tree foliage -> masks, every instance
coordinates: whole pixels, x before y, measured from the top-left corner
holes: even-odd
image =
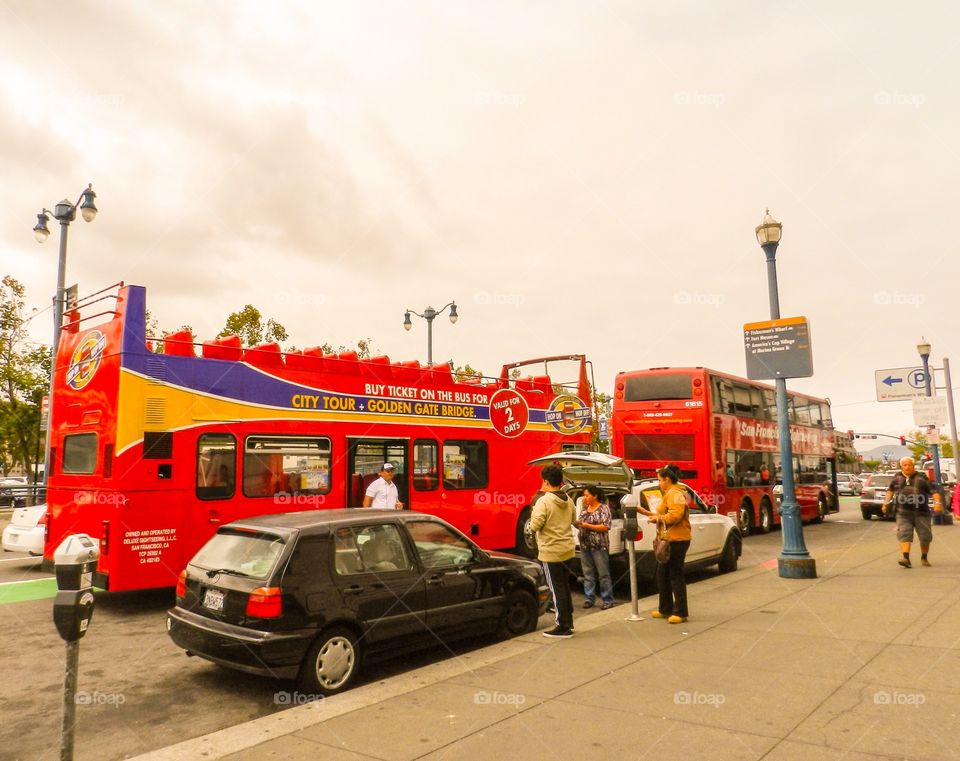
[[[47,389],[50,369],[50,350],[48,346],[30,344],[26,328],[24,288],[13,276],[5,276],[0,287],[0,467],[5,473],[15,464],[20,466],[25,473],[29,473],[38,448],[40,402]]]
[[[229,335],[239,335],[244,346],[251,346],[274,341],[279,342],[288,340],[288,332],[280,323],[271,318],[264,321],[260,310],[248,303],[240,311],[231,313],[228,317],[224,328],[217,336],[222,337]]]

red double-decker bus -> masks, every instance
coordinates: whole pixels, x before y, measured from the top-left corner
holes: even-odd
[[[631,466],[638,477],[650,477],[656,468],[671,461],[681,469],[681,477],[721,511],[737,519],[744,535],[752,531],[764,532],[780,522],[778,502],[781,467],[774,387],[704,368],[654,368],[621,373],[616,376],[611,425],[612,451]],[[838,509],[836,490],[835,438],[828,400],[791,392],[788,396],[794,479],[802,520],[817,521]]]
[[[441,516],[486,548],[529,548],[523,537],[538,476],[526,463],[540,455],[566,448],[584,448],[592,438],[591,402],[586,359],[581,354],[505,364],[500,377],[457,382],[449,365],[422,366],[417,362],[391,362],[386,356],[360,360],[353,351],[330,355],[317,348],[283,353],[276,343],[243,349],[236,335],[197,344],[190,332],[174,333],[151,347],[145,334],[145,289],[120,284],[85,301],[66,314],[57,357],[51,415],[51,470],[48,481],[48,536],[44,552],[47,564],[64,536],[81,531],[99,539],[101,552],[95,576],[96,586],[113,591],[173,586],[180,571],[220,524],[259,514],[297,510],[361,506],[365,491],[387,461],[396,467],[395,483],[405,507]],[[547,373],[559,361],[574,369],[568,383]],[[542,375],[515,378],[516,370],[535,363]]]

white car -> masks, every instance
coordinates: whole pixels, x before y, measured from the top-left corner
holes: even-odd
[[[620,500],[629,493],[653,510],[662,498],[658,481],[654,478],[634,482],[632,470],[621,458],[602,453],[580,451],[551,454],[532,460],[531,465],[557,464],[563,468],[566,493],[577,502],[586,486],[593,485],[604,489],[613,518],[609,534],[611,570],[615,583],[623,577],[628,569],[628,555]],[[742,536],[736,521],[729,516],[717,513],[716,508],[706,505],[693,489],[681,483],[687,494],[692,537],[685,564],[688,570],[717,564],[720,574],[735,571],[742,551]],[[636,563],[638,579],[649,580],[655,577],[656,563],[652,548],[654,527],[645,516],[639,516],[639,526],[642,536],[635,540]],[[574,530],[575,543],[580,533]]]
[[[47,518],[47,508],[46,504],[29,507],[21,507],[14,510],[11,521],[2,532],[2,547],[4,551],[13,552],[25,552],[32,556],[42,556],[44,548]]]

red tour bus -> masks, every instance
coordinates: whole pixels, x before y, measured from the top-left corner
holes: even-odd
[[[407,507],[441,516],[486,548],[528,548],[523,536],[529,517],[529,498],[540,481],[528,461],[563,448],[584,448],[591,439],[591,402],[586,360],[581,354],[506,364],[499,378],[457,383],[449,365],[421,366],[418,361],[393,363],[385,356],[361,361],[353,351],[328,356],[318,349],[282,353],[277,343],[244,349],[236,335],[196,344],[189,330],[160,339],[162,353],[152,352],[145,335],[145,288],[120,284],[91,297],[66,314],[58,352],[52,408],[52,465],[48,483],[48,529],[46,565],[64,536],[81,531],[99,539],[101,552],[95,577],[96,586],[113,591],[172,586],[188,561],[222,523],[265,513],[362,505],[363,495],[386,461],[394,464],[400,497]],[[546,374],[550,362],[576,363],[576,375],[566,384]],[[533,363],[544,368],[542,375],[513,379],[513,371]]]
[[[613,454],[623,457],[639,477],[650,477],[655,469],[671,461],[681,469],[681,477],[702,494],[704,500],[737,520],[744,534],[767,531],[779,521],[777,484],[782,480],[774,387],[700,367],[696,368],[659,368],[621,373],[616,377],[611,428]],[[790,392],[788,396],[795,488],[802,520],[820,521],[828,513],[838,511],[835,481],[835,446],[829,400]]]

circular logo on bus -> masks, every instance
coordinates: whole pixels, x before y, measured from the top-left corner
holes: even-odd
[[[562,434],[572,434],[580,432],[591,422],[591,411],[578,397],[570,395],[558,395],[551,403],[546,413],[546,421]]]
[[[83,337],[73,352],[66,374],[66,383],[75,390],[81,390],[90,383],[99,368],[102,358],[106,343],[105,336],[98,330],[94,330]]]
[[[512,438],[521,435],[526,428],[529,418],[529,410],[526,401],[517,391],[509,389],[500,389],[490,399],[489,406],[491,423],[495,431],[505,437]]]

